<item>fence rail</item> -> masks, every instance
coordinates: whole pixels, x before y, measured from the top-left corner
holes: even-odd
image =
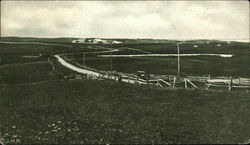
[[[233,88],[250,88],[250,78],[233,77],[229,76],[231,77],[219,77],[211,78],[206,81],[207,88],[211,87],[209,86],[216,87],[225,87],[229,89],[227,90],[231,90]]]
[[[210,75],[206,76],[190,76],[180,77],[178,78],[174,75],[159,75],[149,74],[149,79],[145,79],[141,78],[134,74],[123,73],[119,72],[111,72],[98,70],[84,66],[81,65],[65,57],[57,55],[55,55],[55,56],[61,64],[69,68],[70,69],[82,74],[87,74],[90,78],[99,79],[109,79],[133,84],[146,85],[154,85],[162,87],[166,86],[169,87],[175,87],[177,83],[178,84],[184,84],[185,89],[189,86],[190,86],[194,88],[198,88],[198,87],[195,82],[204,83],[205,83],[205,88],[209,90],[209,87],[225,87],[229,89],[230,90],[233,88],[250,88],[250,78],[240,77],[222,77],[224,76],[216,77],[211,77]]]

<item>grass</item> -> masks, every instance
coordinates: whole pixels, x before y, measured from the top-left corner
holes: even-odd
[[[133,144],[160,143],[168,144],[187,143],[191,144],[196,143],[228,143],[233,144],[242,143],[249,139],[250,122],[249,109],[250,98],[249,91],[217,91],[183,90],[151,88],[107,81],[87,80],[63,80],[64,75],[75,74],[61,65],[51,55],[62,53],[93,51],[90,47],[82,45],[67,47],[32,45],[0,44],[0,72],[1,76],[0,83],[0,135],[6,140],[15,138],[20,140],[22,144],[53,144],[122,143]],[[214,75],[219,75],[222,70],[233,69],[236,75],[249,76],[249,43],[240,43],[222,44],[222,48],[215,47],[219,42],[212,42],[208,45],[203,43],[196,49],[186,44],[181,47],[181,53],[222,53],[232,53],[236,55],[231,60],[208,57],[182,58],[182,75],[193,74],[203,74],[211,70]],[[113,68],[123,72],[133,72],[141,69],[151,73],[170,74],[176,74],[176,58],[123,58],[113,58]],[[121,45],[155,53],[176,53],[176,48],[174,43],[153,44],[143,43],[147,40],[122,40],[129,43]],[[109,70],[110,59],[98,58],[86,55],[86,65],[96,68]],[[16,38],[11,37],[0,40],[13,41],[32,41],[60,43],[69,43],[73,38],[54,39]],[[83,61],[81,55],[75,55],[74,60],[80,63]],[[43,54],[38,58],[25,58],[21,56],[38,55]],[[47,61],[48,56],[57,69],[52,70],[52,65]],[[232,75],[232,73],[223,72],[223,75]],[[116,44],[109,47],[118,47]],[[123,51],[128,54],[132,51]],[[100,49],[93,50],[98,52]],[[137,42],[135,44],[129,42]]]
[[[68,44],[72,42],[72,40],[79,39],[77,38],[71,38],[69,37],[65,38],[67,37],[62,38],[64,37],[58,38],[45,38],[29,37],[1,37],[2,42],[3,41],[7,41],[12,42],[12,41],[17,42],[38,42],[53,43],[57,43]]]
[[[207,57],[181,57],[181,71],[182,75],[205,75],[209,74],[213,76],[223,75],[228,76],[240,76],[249,77],[250,71],[248,62],[250,53],[249,48],[249,43],[243,43],[233,42],[229,44],[222,42],[212,41],[208,44],[204,43],[200,44],[198,48],[193,47],[194,44],[181,44],[180,51],[182,53],[219,53],[234,54],[233,58]],[[45,61],[50,56],[56,54],[88,51],[99,51],[104,49],[93,49],[93,46],[81,45],[75,45],[71,47],[53,46],[32,45],[24,44],[26,45],[14,44],[0,44],[1,58],[0,64],[18,63],[22,63],[38,61]],[[145,70],[149,73],[170,74],[176,74],[177,62],[177,58],[173,57],[153,57],[146,57],[142,58],[113,58],[113,69],[119,71],[133,73],[139,70]],[[155,53],[176,53],[176,43],[132,43],[126,44],[119,45],[105,45],[108,47],[128,47],[150,52]],[[86,64],[97,69],[103,69],[110,70],[110,62],[109,58],[104,59],[93,57],[92,56],[86,59]],[[139,51],[129,50],[123,50],[120,52],[116,52],[113,54],[136,54],[140,53]],[[82,55],[76,55],[74,60],[82,64]],[[23,58],[23,56],[32,55],[39,55],[42,54],[42,56],[38,58]],[[48,39],[51,41],[55,41],[70,42],[65,38],[60,39]],[[25,39],[30,39],[29,41],[36,39],[34,38],[22,38]],[[216,46],[221,43],[220,47]],[[21,39],[18,41],[25,41]],[[10,39],[16,40],[17,38]],[[6,40],[11,38],[5,38]],[[39,39],[35,41],[41,41]]]
[[[28,84],[20,85],[1,85],[0,109],[1,119],[1,131],[5,138],[10,138],[15,135],[20,139],[22,143],[33,143],[56,144],[66,143],[70,144],[77,143],[145,143],[232,143],[241,143],[249,138],[250,120],[248,103],[250,103],[249,94],[242,92],[195,91],[185,90],[165,90],[130,86],[125,84],[119,84],[108,82],[86,80],[82,81],[74,81],[50,82],[33,85]]]
[[[249,65],[248,63],[250,58],[246,55],[237,55],[230,58],[223,58],[216,56],[205,56],[185,57],[181,57],[181,75],[207,75],[209,74],[213,76],[242,76],[249,77],[250,71]],[[170,74],[174,75],[177,74],[177,57],[135,57],[131,58],[112,58],[112,68],[117,71],[129,73],[135,73],[139,70],[143,70],[149,73],[158,74]],[[103,58],[94,56],[90,56],[86,55],[85,63],[87,66],[101,70],[110,70],[111,58]],[[73,59],[75,61],[83,65],[83,55],[73,55]],[[67,58],[72,58],[70,54]]]
[[[250,54],[249,43],[241,43],[233,42],[229,44],[222,42],[216,42],[198,44],[198,48],[193,47],[194,44],[181,44],[180,51],[182,53],[214,53],[231,54],[235,55],[231,58],[223,58],[216,56],[203,56],[185,57],[181,57],[181,75],[207,75],[209,74],[213,76],[235,76],[250,77],[249,56]],[[177,57],[138,57],[136,58],[112,58],[113,70],[130,73],[134,73],[139,70],[144,70],[149,73],[160,74],[177,74]],[[127,47],[149,52],[154,53],[164,53],[177,54],[176,43],[150,43],[152,44],[144,43],[134,44],[123,44],[118,47]],[[86,54],[86,64],[87,66],[102,70],[110,70],[110,58],[99,58],[95,55]],[[118,52],[114,52],[113,54],[137,54],[142,52],[131,50],[122,49],[122,50]],[[82,54],[78,55],[73,55],[73,60],[81,64],[83,63],[83,58]],[[221,44],[221,47],[216,45]],[[81,50],[85,52],[85,49]],[[72,55],[67,57],[72,57]]]
[[[39,81],[56,80],[62,78],[62,73],[56,70],[52,70],[52,66],[46,61],[40,61],[38,62],[26,63],[14,64],[10,64],[0,67],[0,72],[1,76],[0,83],[10,84],[23,83],[31,83]]]

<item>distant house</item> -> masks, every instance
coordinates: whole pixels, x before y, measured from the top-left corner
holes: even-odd
[[[193,45],[194,48],[198,48],[198,45]]]
[[[103,40],[104,39],[94,38],[81,38],[83,39],[73,40],[72,43],[86,43],[101,44],[108,44],[110,43],[115,44],[119,44],[123,42],[117,41]]]
[[[93,39],[92,43],[97,44],[108,44],[108,41],[106,40],[96,38],[94,39]]]
[[[114,40],[113,42],[112,40],[112,44],[121,44],[122,42]]]
[[[86,39],[85,38],[81,38],[83,39],[73,40],[72,43],[85,43],[86,41]]]
[[[95,39],[94,38],[93,43],[103,43],[103,40],[101,39]]]
[[[109,43],[108,40],[103,40],[104,45],[105,44],[108,44]]]

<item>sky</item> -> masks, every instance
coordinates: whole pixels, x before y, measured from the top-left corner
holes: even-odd
[[[233,40],[237,39],[243,41],[249,41],[249,1],[132,1],[45,1],[1,1],[1,36],[8,36],[35,37],[75,37],[84,38],[88,37],[109,38],[143,38],[166,39],[177,39],[181,40],[192,39],[210,39]]]

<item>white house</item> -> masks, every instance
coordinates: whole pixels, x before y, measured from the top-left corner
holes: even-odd
[[[82,39],[74,40],[73,39],[72,43],[85,43],[86,38],[85,40],[85,38],[80,38]]]
[[[112,44],[121,44],[123,42],[118,41],[114,40],[116,41],[112,41]]]
[[[193,45],[194,48],[198,48],[198,45]]]
[[[103,43],[103,40],[101,39],[95,39],[94,38],[93,43]]]
[[[119,44],[123,42],[118,41],[114,41],[110,42],[110,41],[97,38],[93,39],[91,39],[81,38],[83,39],[73,40],[72,43],[86,43],[101,44],[106,44],[110,43],[115,44]]]

